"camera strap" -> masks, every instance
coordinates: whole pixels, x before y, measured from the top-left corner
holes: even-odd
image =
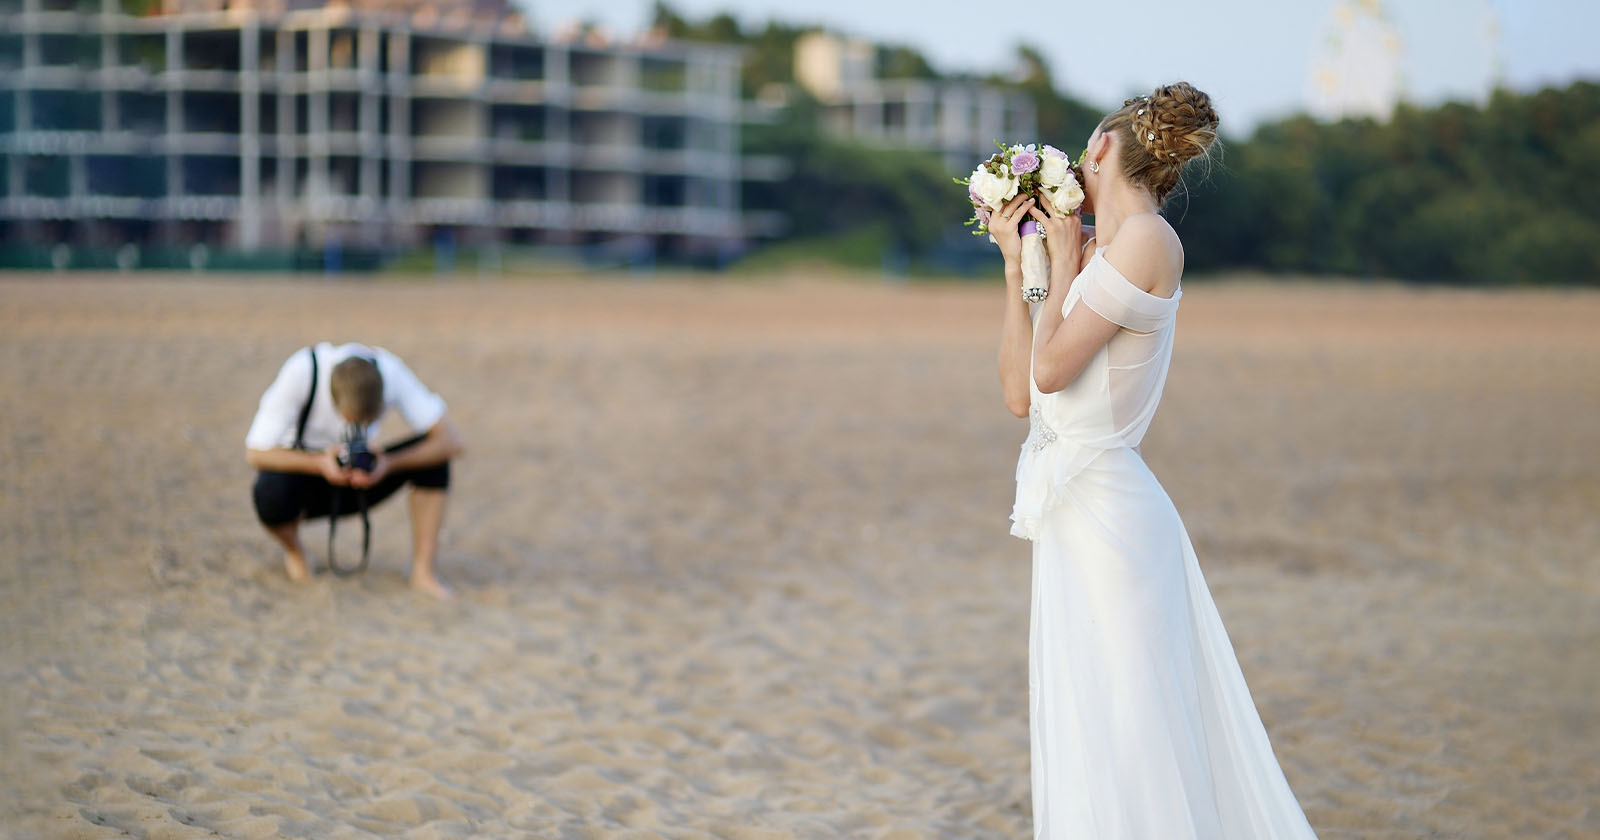
[[[370,524],[367,495],[364,490],[357,490],[358,510],[361,517],[363,529],[362,554],[359,564],[349,569],[340,567],[336,562],[334,543],[338,518],[340,514],[339,507],[340,493],[338,488],[330,488],[331,497],[329,514],[328,561],[330,569],[340,578],[362,572],[367,568],[370,551]],[[311,365],[310,389],[297,420],[296,434],[293,449],[305,451],[305,433],[317,390],[319,375],[315,346],[307,347]]]
[[[363,528],[362,551],[359,563],[355,567],[343,568],[336,563],[334,543],[337,523],[340,512],[339,508],[340,492],[334,487],[330,504],[327,558],[330,570],[337,576],[345,577],[365,571],[369,563],[371,530],[368,507],[368,498],[365,490],[356,490],[357,505]]]

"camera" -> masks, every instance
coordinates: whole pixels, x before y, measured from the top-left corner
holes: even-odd
[[[358,427],[352,427],[347,433],[344,447],[338,458],[339,466],[370,472],[374,471],[377,461],[377,457],[368,447],[364,432]]]

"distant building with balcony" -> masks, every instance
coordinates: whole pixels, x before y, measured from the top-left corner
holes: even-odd
[[[822,104],[825,129],[836,136],[882,145],[929,150],[939,154],[953,173],[967,173],[982,159],[996,151],[994,141],[1035,142],[1036,127],[1035,109],[1030,97],[1019,91],[971,80],[883,79],[877,78],[877,49],[873,44],[819,31],[801,36],[795,47],[795,80]]]
[[[147,12],[134,0],[0,0],[0,241],[92,247],[205,245],[242,252],[345,246],[401,250],[446,237],[461,244],[634,242],[665,253],[723,254],[782,221],[740,211],[740,181],[775,175],[780,163],[740,155],[739,51],[713,45],[565,43],[532,35],[501,0],[446,2],[363,0],[338,6],[292,0],[240,4],[237,0],[172,0]]]

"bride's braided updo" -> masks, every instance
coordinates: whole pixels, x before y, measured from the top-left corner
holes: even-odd
[[[1127,100],[1123,107],[1109,115],[1102,121],[1102,130],[1107,134],[1121,131],[1119,161],[1123,174],[1133,183],[1146,187],[1159,203],[1163,203],[1179,183],[1185,163],[1194,158],[1204,158],[1217,138],[1218,118],[1208,95],[1185,81],[1157,87],[1151,95]]]

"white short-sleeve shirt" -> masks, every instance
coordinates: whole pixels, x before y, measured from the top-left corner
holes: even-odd
[[[334,408],[329,381],[332,368],[351,356],[365,356],[374,360],[383,381],[383,405],[378,422],[389,408],[395,409],[414,432],[423,433],[438,423],[447,410],[444,400],[424,386],[402,360],[386,350],[353,343],[337,346],[324,342],[313,346],[317,362],[316,392],[305,429],[304,443],[308,450],[325,450],[343,441],[347,423]],[[287,360],[261,398],[258,410],[246,436],[246,447],[257,451],[294,446],[297,424],[311,385],[311,359],[303,348]],[[376,435],[379,423],[375,421],[365,430],[369,439]]]

